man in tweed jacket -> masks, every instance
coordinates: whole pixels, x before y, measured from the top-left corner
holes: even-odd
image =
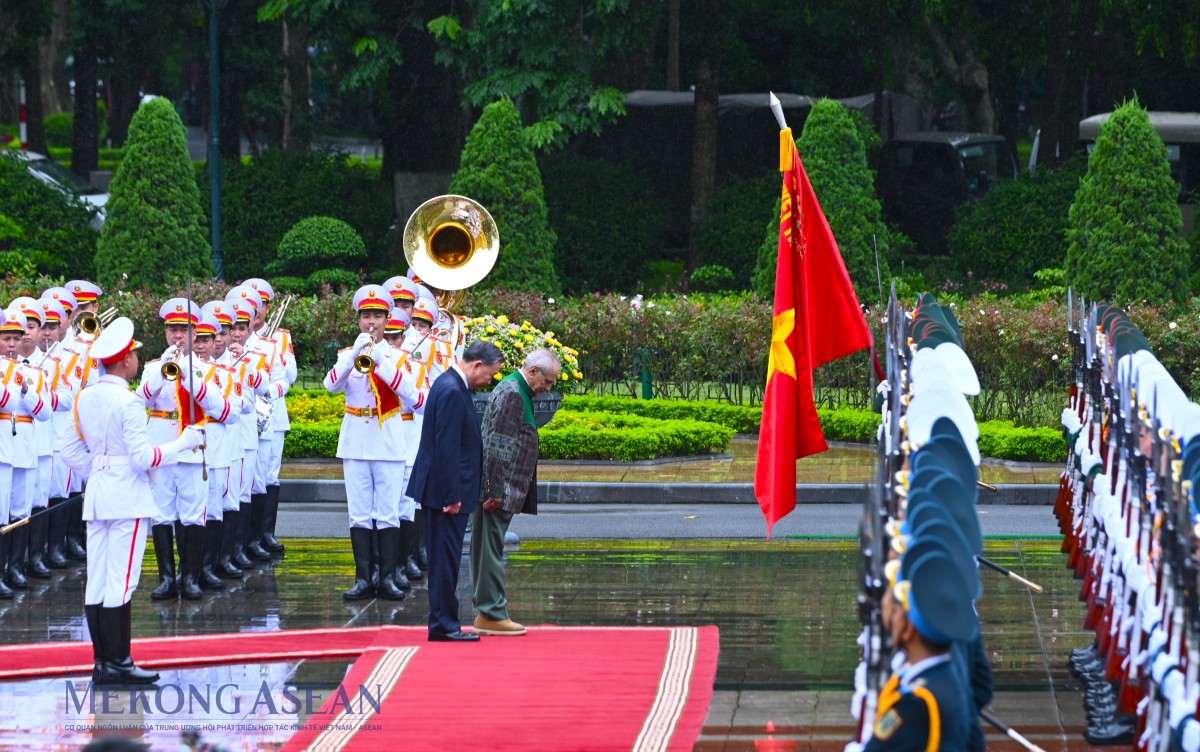
[[[546,348],[530,352],[521,368],[501,381],[494,390],[485,411],[482,428],[484,461],[483,468],[482,503],[471,515],[472,536],[469,556],[475,614],[474,626],[477,633],[498,636],[525,635],[526,629],[508,617],[503,558],[504,538],[513,516],[518,513],[536,514],[536,468],[539,450],[539,442],[533,407],[533,397],[549,391],[558,380],[561,365],[556,355]]]

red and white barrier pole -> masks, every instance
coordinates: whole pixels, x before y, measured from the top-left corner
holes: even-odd
[[[20,148],[23,150],[27,149],[27,121],[26,90],[25,83],[22,78],[19,82],[19,132],[18,136],[20,143]]]

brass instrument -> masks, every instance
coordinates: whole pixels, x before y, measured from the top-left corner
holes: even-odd
[[[176,381],[182,376],[182,369],[179,363],[180,351],[177,347],[172,346],[173,353],[170,358],[166,358],[164,353],[164,362],[161,367],[160,371],[163,378],[168,381]]]
[[[276,335],[288,308],[294,296],[288,293],[272,313],[266,322],[261,336],[265,339],[271,339]],[[269,396],[259,394],[256,399],[255,404],[258,436],[262,436],[269,426],[270,422],[273,402]]]
[[[364,374],[369,374],[373,372],[375,366],[375,362],[370,353],[373,348],[374,342],[369,344],[354,358],[354,369],[358,372]],[[375,327],[372,323],[369,333],[373,339]]]
[[[403,248],[408,263],[423,282],[434,290],[439,307],[452,313],[465,299],[467,289],[481,281],[491,270],[497,261],[499,250],[499,234],[495,221],[482,205],[466,196],[444,195],[428,200],[415,210],[407,221],[403,236]]]
[[[102,331],[117,315],[117,310],[114,306],[98,314],[88,311],[79,313],[73,322],[76,332],[81,332],[94,337],[99,335]]]

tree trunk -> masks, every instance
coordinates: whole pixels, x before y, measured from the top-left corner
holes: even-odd
[[[953,47],[947,40],[940,24],[927,17],[925,24],[926,35],[934,51],[934,55],[945,76],[951,81],[967,108],[969,130],[986,133],[996,133],[996,119],[991,94],[987,66],[977,57],[965,31],[956,34]]]
[[[127,138],[129,125],[140,103],[140,88],[137,83],[136,76],[126,72],[121,74],[114,75],[110,80],[112,105],[109,115],[109,129],[108,138],[115,148],[123,147]]]
[[[26,136],[28,150],[48,155],[49,154],[44,125],[44,114],[42,96],[42,73],[40,65],[40,56],[35,53],[31,55],[31,61],[24,66],[24,73],[26,100],[27,130]]]
[[[689,272],[699,266],[699,239],[707,212],[707,203],[714,189],[717,157],[719,87],[724,49],[726,0],[705,0],[702,5],[703,27],[700,53],[697,68],[694,106],[695,120],[693,139],[693,157],[691,177],[691,203],[686,268]]]
[[[71,107],[69,80],[66,74],[64,48],[66,44],[69,24],[70,0],[53,0],[50,32],[38,42],[38,55],[41,72],[41,101],[44,115],[57,114],[67,111]]]
[[[680,12],[681,0],[669,0],[666,87],[668,91],[680,91]]]
[[[75,95],[74,100],[74,122],[71,169],[78,175],[86,179],[90,179],[90,172],[98,168],[97,88],[98,62],[94,36],[95,32],[89,29],[78,35],[74,50]],[[84,3],[83,13],[101,10],[95,2]]]
[[[1046,67],[1047,77],[1040,125],[1041,131],[1037,160],[1038,165],[1054,166],[1069,158],[1079,148],[1078,123],[1083,113],[1082,92],[1089,64],[1094,54],[1094,34],[1099,11],[1099,0],[1078,0],[1078,7],[1076,0],[1055,0],[1049,28],[1050,37],[1059,41],[1051,45]]]
[[[308,53],[308,28],[305,22],[297,20],[284,20],[281,25],[283,51],[285,58],[283,86],[283,108],[282,147],[285,152],[292,155],[303,154],[311,148],[311,125],[309,116],[310,76]]]

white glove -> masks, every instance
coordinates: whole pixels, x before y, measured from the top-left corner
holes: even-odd
[[[180,449],[185,450],[198,448],[205,443],[205,435],[203,430],[194,426],[186,426],[183,430],[179,440],[181,442]]]
[[[353,354],[356,356],[360,354],[364,348],[373,343],[373,335],[366,333],[361,333],[356,339],[352,347]]]

